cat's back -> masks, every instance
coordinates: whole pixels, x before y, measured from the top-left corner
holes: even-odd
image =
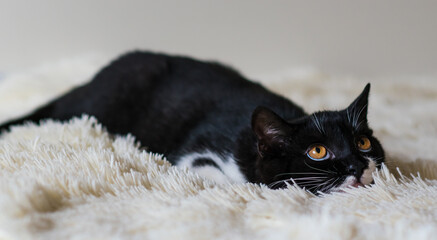
[[[10,123],[8,125],[28,120],[36,121],[46,118],[65,120],[84,114],[93,115],[112,133],[121,134],[130,133],[137,137],[141,144],[156,152],[167,153],[179,148],[189,140],[206,134],[209,142],[217,138],[235,139],[235,135],[244,127],[250,127],[250,118],[253,110],[258,106],[263,105],[269,107],[285,118],[290,118],[303,114],[302,110],[286,99],[268,91],[260,85],[246,79],[236,71],[231,68],[215,62],[201,61],[185,57],[140,51],[136,51],[124,55],[113,61],[96,75],[90,83],[75,89],[38,110],[31,115]]]
[[[125,55],[111,64],[130,74],[141,77],[130,92],[135,92],[141,89],[143,93],[135,93],[142,98],[140,110],[135,113],[140,120],[133,125],[134,131],[141,142],[152,150],[165,153],[181,148],[186,143],[202,134],[208,134],[211,140],[218,135],[237,132],[248,123],[253,109],[257,106],[256,102],[269,95],[262,86],[247,80],[240,74],[231,68],[215,62],[199,61],[191,58],[146,52],[136,52]]]
[[[303,114],[303,110],[288,100],[267,90],[259,84],[249,81],[238,72],[227,66],[212,61],[200,61],[186,57],[147,52],[133,52],[120,57],[97,75],[94,81],[105,85],[112,81],[116,90],[124,97],[135,99],[135,102],[130,102],[130,112],[125,114],[130,117],[128,126],[143,144],[155,151],[166,153],[171,149],[176,149],[189,140],[204,134],[212,141],[216,137],[235,139],[239,131],[245,127],[250,127],[251,114],[256,107],[262,105],[269,107],[285,118],[293,118]]]
[[[248,107],[251,111],[260,105],[264,105],[278,108],[279,113],[285,113],[287,108],[303,112],[301,109],[283,97],[269,91],[259,84],[251,81],[246,78],[237,71],[230,67],[214,61],[201,61],[187,57],[170,55],[157,53],[136,51],[122,56],[107,67],[109,79],[123,72],[124,77],[118,77],[120,82],[130,86],[130,93],[141,91],[147,94],[149,99],[153,102],[162,103],[161,107],[180,107],[188,103],[194,108],[198,105],[229,109]],[[105,73],[104,69],[101,73]]]
[[[285,118],[294,118],[304,114],[301,108],[295,105],[290,101],[267,90],[259,84],[248,80],[238,72],[229,67],[216,62],[206,61],[200,61],[186,57],[165,55],[146,52],[136,52],[123,56],[118,61],[132,62],[147,65],[142,68],[149,68],[153,65],[154,73],[143,79],[149,86],[144,89],[144,109],[140,112],[142,120],[136,127],[138,132],[143,132],[139,136],[144,136],[151,132],[159,136],[165,133],[165,143],[151,138],[142,140],[149,146],[156,146],[161,153],[164,149],[175,149],[188,142],[206,138],[208,142],[201,140],[205,144],[213,142],[215,138],[236,139],[239,132],[244,128],[249,128],[252,113],[256,107],[261,105],[269,107]],[[124,63],[119,65],[125,67]],[[160,67],[160,71],[155,70]]]

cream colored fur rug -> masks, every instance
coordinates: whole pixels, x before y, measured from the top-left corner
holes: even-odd
[[[65,123],[48,121],[39,126],[32,124],[14,127],[11,132],[0,136],[0,239],[298,239],[435,239],[437,235],[437,150],[437,78],[373,79],[337,78],[316,74],[300,74],[285,73],[263,78],[269,80],[264,84],[297,102],[309,112],[320,109],[338,109],[346,107],[361,91],[367,81],[373,82],[369,112],[370,123],[386,149],[389,169],[385,169],[376,174],[376,183],[372,186],[317,197],[295,187],[282,190],[271,190],[264,186],[249,184],[221,185],[202,179],[187,171],[174,168],[160,156],[140,150],[132,136],[110,137],[94,118],[85,117]],[[107,60],[97,57],[86,57],[68,60],[9,76],[0,81],[0,121],[23,114],[75,85],[85,82]]]

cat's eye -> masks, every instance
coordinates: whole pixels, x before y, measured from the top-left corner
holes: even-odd
[[[325,160],[329,158],[329,153],[325,147],[321,145],[312,145],[307,152],[307,156],[311,159],[316,161],[320,161]]]
[[[357,145],[360,151],[366,152],[371,150],[372,147],[369,138],[365,137],[366,136],[361,136],[357,143]]]

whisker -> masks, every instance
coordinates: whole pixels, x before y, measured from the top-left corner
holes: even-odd
[[[307,181],[309,182],[297,183],[295,184],[300,187],[304,187],[310,185],[319,185],[323,183],[322,181]]]
[[[308,175],[308,177],[320,177],[327,176],[327,174],[325,173],[280,173],[282,174],[278,174],[274,176],[275,179],[281,176],[288,176],[292,177],[294,175],[302,176],[304,175]]]
[[[282,182],[284,181],[282,180],[278,181],[276,181],[272,183],[269,184],[268,187],[271,188],[277,184],[277,183]]]
[[[378,157],[380,158],[371,159],[376,162],[380,161],[384,159],[384,157]],[[391,161],[387,161],[386,163],[391,163]],[[381,164],[380,162],[379,164]]]
[[[326,179],[318,179],[320,178],[314,179],[295,179],[292,178],[288,180],[292,180],[299,184],[303,182],[312,181],[320,181],[318,182],[326,181]]]
[[[317,192],[319,191],[323,192],[323,191],[328,184],[331,184],[329,183],[333,180],[331,179],[329,180],[324,183],[320,185],[319,186],[315,191]]]
[[[360,116],[361,116],[361,114],[365,108],[366,108],[368,104],[365,104],[358,113],[354,115],[353,120],[353,124],[351,124],[355,127],[353,128],[358,128],[356,127]]]
[[[271,183],[267,186],[270,188],[272,188],[282,183],[286,183],[284,182],[289,181],[289,179],[285,179],[287,180],[282,180],[276,181],[272,183]]]
[[[360,121],[355,128],[358,129],[360,129],[361,124],[365,121]]]
[[[323,189],[322,191],[325,191],[330,189],[334,187],[336,182],[341,178],[336,178],[335,181],[334,181]]]
[[[318,192],[318,191],[322,192],[330,188],[339,178],[331,178],[331,179],[327,181],[324,183],[308,188],[309,192],[310,191]],[[312,190],[313,189],[315,190]]]
[[[328,173],[330,174],[334,174],[336,173],[332,171],[319,169],[311,166],[304,160],[305,165],[312,169],[322,172]]]
[[[308,191],[312,192],[312,188],[313,189],[318,186],[320,185],[310,184],[308,185],[302,186],[300,187]]]
[[[285,184],[288,182],[293,182],[293,184],[295,184],[300,187],[309,185],[313,185],[325,182],[325,179],[317,179],[319,178],[311,179],[297,179],[297,181],[294,180],[296,179],[291,178],[289,179],[281,180],[273,182],[268,185],[269,188],[273,188],[279,185],[280,184]]]
[[[324,173],[308,172],[301,172],[297,173],[282,173],[275,176],[275,177],[279,176],[288,175],[294,175],[307,174],[322,175],[327,175]]]
[[[314,191],[311,189],[315,189],[316,190],[320,185],[321,184],[313,186],[305,189],[309,190],[307,191]]]
[[[383,164],[388,167],[395,167],[396,165],[396,163],[392,161],[390,161],[386,162],[376,163],[376,167],[381,167],[382,165]],[[379,160],[381,160],[380,158]],[[378,161],[377,159],[376,161]]]
[[[300,180],[303,179],[301,180],[310,179],[325,179],[329,177],[302,177],[300,178],[291,178],[291,179],[296,180]]]
[[[284,182],[284,183],[289,181],[293,181],[297,184],[299,185],[300,184],[315,182],[324,182],[326,177],[321,178],[317,177],[309,177],[307,178],[299,178],[297,179],[293,178],[281,180],[276,181],[268,185],[269,187],[273,187],[279,184],[280,183]]]
[[[311,118],[314,124],[318,130],[321,134],[324,134],[324,130],[320,123],[320,122],[318,118],[314,113],[312,116],[311,114]]]
[[[346,109],[346,112],[349,124],[351,121],[351,119],[350,114],[348,109]]]
[[[285,179],[276,181],[269,184],[268,185],[269,188],[275,188],[282,184],[293,183],[291,184],[296,185],[299,187],[304,188],[308,190],[314,189],[315,193],[318,189],[321,189],[321,191],[325,191],[331,187],[337,182],[339,178],[334,178],[326,176],[311,176],[307,177],[302,177]],[[286,174],[278,174],[281,175],[288,175]],[[326,175],[328,174],[324,174],[322,175]]]
[[[295,181],[296,184],[300,185],[308,183],[322,183],[327,181],[325,180],[321,180],[317,179],[315,180],[311,180],[299,181]]]
[[[331,181],[333,180],[331,179],[327,181],[325,181],[322,183],[317,185],[316,187],[319,187],[327,184]]]
[[[309,189],[308,187],[314,186],[318,186],[321,184],[319,183],[316,182],[312,183],[307,183],[298,185],[299,187]]]

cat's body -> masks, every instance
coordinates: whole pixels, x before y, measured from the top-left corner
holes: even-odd
[[[332,172],[332,169],[320,169],[327,161],[313,161],[299,160],[307,151],[298,150],[292,134],[295,124],[303,126],[297,131],[303,131],[302,144],[306,148],[320,142],[324,146],[329,144],[324,142],[332,137],[323,138],[323,122],[329,114],[335,119],[340,117],[331,112],[319,117],[305,114],[303,110],[290,101],[267,90],[260,85],[249,81],[233,70],[216,63],[202,62],[187,58],[142,52],[134,52],[121,57],[99,72],[91,82],[68,93],[36,111],[30,115],[6,124],[0,127],[4,129],[13,124],[50,118],[64,121],[83,114],[93,115],[113,134],[133,134],[141,144],[150,151],[164,154],[172,163],[182,167],[188,167],[202,175],[220,182],[250,182],[270,184],[272,188],[283,187],[292,177],[298,181],[306,172],[305,178],[320,177],[320,173]],[[383,160],[383,152],[377,140],[371,137],[371,130],[367,128],[367,121],[361,120],[362,134],[366,134],[376,146],[377,154],[354,160],[359,166],[354,173],[355,181],[348,180],[344,172],[338,173],[336,182],[329,182],[333,186],[311,190],[327,191],[342,184],[353,185],[361,182],[368,185],[369,174],[365,170],[372,172],[375,166]],[[347,117],[362,118],[359,109],[352,113],[347,112]],[[308,127],[316,129],[320,136],[309,131]],[[308,137],[318,139],[318,142],[307,140]],[[365,108],[367,114],[367,89]],[[349,111],[354,111],[352,104]],[[309,188],[311,185],[300,184]],[[332,163],[333,168],[339,167]],[[288,123],[281,119],[287,119]]]

